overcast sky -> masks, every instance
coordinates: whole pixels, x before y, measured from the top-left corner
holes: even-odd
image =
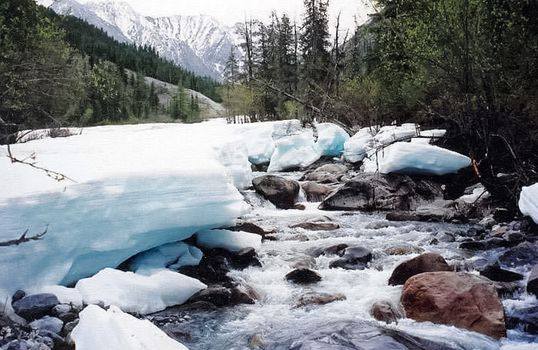
[[[232,25],[245,19],[245,17],[250,17],[265,20],[274,9],[280,14],[284,12],[288,13],[291,17],[300,20],[302,15],[303,4],[303,0],[117,0],[128,2],[138,12],[145,15],[156,16],[165,16],[174,14],[189,15],[205,14],[213,16],[222,22],[227,25]],[[341,21],[344,28],[353,28],[355,15],[361,23],[366,19],[370,6],[370,0],[330,0],[330,10],[333,26],[334,24],[334,18],[341,12]],[[83,3],[96,0],[76,0]]]

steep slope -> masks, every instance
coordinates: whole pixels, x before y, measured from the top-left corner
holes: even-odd
[[[206,96],[196,91],[189,89],[184,89],[189,96],[197,97],[200,108],[200,116],[203,118],[216,118],[225,116],[225,109],[223,105],[212,100]],[[148,85],[154,84],[159,98],[159,103],[164,106],[168,106],[171,99],[177,92],[177,86],[172,84],[168,83],[149,77],[145,77],[145,80]]]
[[[59,14],[69,14],[85,20],[90,23],[102,29],[118,41],[143,46],[151,46],[162,56],[185,68],[199,75],[211,77],[218,80],[222,79],[225,63],[232,48],[240,54],[234,43],[234,39],[230,29],[222,25],[212,17],[200,15],[193,16],[148,17],[135,12],[129,4],[117,1],[103,0],[81,4],[74,0],[56,0],[49,7]],[[47,5],[47,0],[39,0],[43,5]]]

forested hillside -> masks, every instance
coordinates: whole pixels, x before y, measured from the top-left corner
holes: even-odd
[[[60,16],[35,4],[33,0],[10,0],[0,3],[0,129],[1,143],[8,141],[8,136],[21,129],[29,128],[56,127],[68,125],[90,125],[142,120],[151,116],[165,115],[175,119],[191,120],[198,115],[198,106],[190,101],[179,104],[182,109],[178,112],[177,105],[160,106],[154,87],[145,83],[145,75],[178,85],[178,100],[184,87],[199,91],[217,100],[216,88],[217,83],[207,78],[198,77],[162,59],[150,48],[142,48],[118,43],[111,39],[102,31],[74,17]],[[125,68],[135,71],[134,75],[127,75]]]
[[[227,66],[227,84],[222,93],[228,108],[238,114],[248,114],[257,119],[283,119],[296,116],[339,121],[349,126],[380,125],[410,121],[449,129],[448,146],[472,156],[475,172],[487,185],[490,192],[513,201],[520,186],[537,178],[538,162],[538,6],[536,1],[466,0],[380,0],[375,2],[376,9],[369,22],[359,27],[352,33],[337,28],[329,28],[328,0],[304,0],[304,17],[300,23],[291,23],[286,14],[280,17],[275,13],[265,22],[249,21],[244,24],[240,33],[244,39],[245,61],[241,71],[235,57],[231,54]],[[498,173],[507,174],[500,179]]]

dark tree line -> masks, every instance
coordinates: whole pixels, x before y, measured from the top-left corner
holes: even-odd
[[[352,34],[335,27],[330,41],[326,0],[304,0],[304,18],[300,24],[290,23],[286,16],[272,15],[266,23],[247,21],[242,28],[244,59],[241,72],[234,75],[223,89],[225,103],[231,113],[249,115],[255,119],[277,119],[295,117],[337,120],[349,126],[380,125],[396,122],[418,122],[426,126],[447,128],[449,132],[445,146],[469,155],[473,158],[475,174],[494,196],[515,203],[521,186],[538,181],[538,2],[534,0],[507,1],[503,0],[380,0],[373,2],[377,8],[368,23],[358,26]]]
[[[245,54],[241,71],[229,78],[222,94],[230,111],[235,114],[244,114],[256,119],[277,119],[317,114],[323,107],[326,92],[336,86],[337,75],[335,71],[341,69],[339,62],[343,52],[338,49],[344,43],[337,38],[331,47],[329,28],[328,8],[329,2],[325,0],[305,0],[305,13],[302,23],[293,23],[287,15],[279,16],[274,12],[268,23],[257,21],[246,21],[238,33],[244,38],[242,49]],[[237,58],[231,54],[227,67],[235,67]]]

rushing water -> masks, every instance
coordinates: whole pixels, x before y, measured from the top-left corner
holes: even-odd
[[[245,305],[208,312],[191,313],[181,319],[179,339],[192,350],[211,349],[287,349],[294,339],[300,339],[305,334],[314,332],[335,322],[354,322],[403,331],[408,334],[443,343],[454,349],[538,349],[538,339],[516,331],[510,331],[508,339],[499,342],[482,335],[447,326],[416,322],[406,319],[392,325],[376,322],[368,312],[375,301],[386,300],[398,305],[402,286],[389,286],[387,281],[396,265],[417,255],[392,256],[384,253],[384,249],[396,246],[417,246],[429,251],[441,253],[450,264],[472,260],[478,257],[464,256],[455,242],[440,242],[435,245],[429,245],[433,238],[441,232],[465,232],[465,226],[413,222],[393,223],[386,221],[381,214],[370,214],[320,211],[316,209],[317,204],[310,203],[306,211],[290,210],[278,210],[259,201],[257,206],[245,219],[258,224],[265,228],[274,228],[277,233],[278,241],[265,241],[258,253],[263,267],[230,272],[233,278],[252,287],[261,295],[255,305]],[[314,249],[332,246],[340,243],[372,249],[374,258],[369,268],[364,270],[329,269],[329,263],[337,257],[322,255],[315,259],[313,268],[322,276],[322,282],[306,287],[287,282],[284,277],[297,262],[312,260],[311,254]],[[296,306],[299,297],[306,292],[343,293],[347,299],[324,305]],[[340,229],[333,231],[310,231],[288,228],[292,225],[317,218],[328,218],[340,225]],[[523,296],[518,299],[504,301],[506,309],[536,302],[534,298]],[[276,344],[289,344],[282,348]]]

